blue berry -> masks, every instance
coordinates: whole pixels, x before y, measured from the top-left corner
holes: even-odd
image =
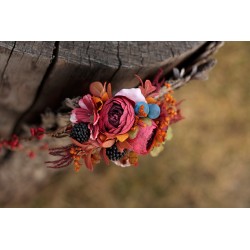
[[[135,109],[134,107],[136,115],[138,115],[140,117],[147,117],[147,116],[149,112],[149,107],[147,103],[143,102],[137,102],[135,105]]]
[[[155,119],[159,117],[160,113],[160,111],[161,111],[159,106],[156,104],[149,104],[148,107],[149,105],[149,110],[148,117],[151,119]]]

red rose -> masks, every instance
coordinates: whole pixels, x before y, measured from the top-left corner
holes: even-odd
[[[115,96],[107,101],[103,106],[103,107],[100,113],[100,117],[98,122],[100,131],[101,132],[107,135],[118,135],[127,133],[130,130],[134,123],[135,118],[134,107],[134,102],[124,96]]]

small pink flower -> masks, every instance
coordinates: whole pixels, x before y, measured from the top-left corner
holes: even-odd
[[[151,125],[141,126],[140,125],[139,130],[135,139],[128,139],[128,143],[132,146],[132,149],[135,153],[140,154],[147,154],[150,150],[156,133],[157,127],[157,126],[153,120]]]
[[[90,94],[83,96],[83,98],[79,100],[79,104],[80,108],[75,108],[72,112],[70,117],[70,121],[73,123],[77,123],[82,122],[91,123],[94,125],[96,125],[98,121],[99,117],[99,116],[95,107],[94,103]]]
[[[77,123],[82,122],[88,123],[88,126],[91,132],[91,139],[96,139],[99,133],[99,129],[98,125],[99,115],[94,103],[90,94],[83,96],[83,98],[79,100],[79,104],[80,108],[75,108],[72,112],[70,117],[70,121],[73,123]]]
[[[103,107],[100,113],[100,118],[98,123],[99,125],[100,132],[104,133],[104,134],[113,136],[127,133],[130,130],[134,123],[135,118],[134,107],[134,102],[124,96],[115,96],[107,101],[103,106]]]

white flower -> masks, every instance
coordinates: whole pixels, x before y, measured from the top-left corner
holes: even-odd
[[[123,163],[119,160],[115,161],[111,161],[114,163],[118,166],[123,167],[130,167],[131,165],[129,161],[129,159],[127,159],[125,163]]]
[[[70,118],[71,123],[77,123],[77,121],[76,114],[73,112],[72,111]]]
[[[124,96],[133,101],[136,103],[139,102],[144,102],[148,103],[147,102],[145,98],[141,92],[140,88],[133,88],[129,89],[123,89],[118,92],[115,96]]]

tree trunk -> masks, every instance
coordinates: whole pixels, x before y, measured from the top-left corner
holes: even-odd
[[[210,57],[221,44],[220,42],[0,42],[0,137],[6,138],[14,133],[21,133],[25,124],[39,124],[41,120],[41,114],[48,108],[55,112],[60,107],[63,100],[67,97],[71,98],[88,92],[89,84],[94,81],[111,82],[114,91],[124,88],[130,88],[139,84],[135,74],[139,75],[142,79],[151,78],[161,67],[167,79],[173,76],[173,68],[186,69],[184,76],[187,82],[191,79],[204,78],[205,73],[213,66],[215,61]],[[10,155],[2,150],[0,170],[0,200],[3,204],[10,199],[22,199],[29,196],[47,182],[48,178],[55,172],[47,169],[43,163],[46,153],[32,161],[18,153]],[[195,68],[195,75],[191,72]]]

